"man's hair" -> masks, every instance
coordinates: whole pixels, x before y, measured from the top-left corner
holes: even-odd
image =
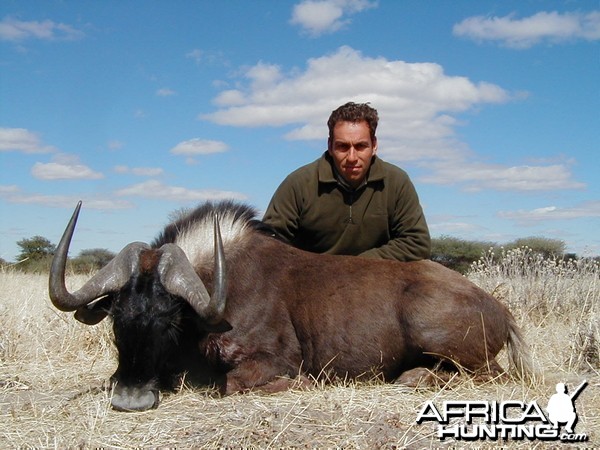
[[[378,123],[378,115],[377,110],[373,108],[367,103],[360,103],[349,102],[332,111],[327,123],[329,130],[329,137],[328,142],[330,146],[333,138],[333,129],[338,122],[358,122],[365,121],[369,128],[371,138],[374,142],[376,130]]]

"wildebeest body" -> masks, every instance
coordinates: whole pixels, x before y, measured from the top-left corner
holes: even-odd
[[[124,249],[113,264],[88,283],[93,287],[71,294],[61,290],[58,269],[51,277],[51,298],[60,309],[75,310],[77,319],[94,324],[109,312],[113,316],[115,339],[119,356],[113,405],[118,409],[145,409],[158,405],[158,390],[193,363],[199,373],[217,379],[226,394],[256,388],[272,391],[283,389],[298,375],[330,379],[380,376],[391,381],[409,369],[432,366],[438,361],[459,365],[469,371],[496,374],[502,370],[493,357],[508,343],[510,359],[522,370],[526,368],[527,355],[514,319],[506,307],[459,274],[431,261],[405,263],[348,256],[315,255],[295,248],[261,231],[261,224],[252,220],[253,211],[241,204],[207,204],[167,227],[151,246],[134,242]],[[224,240],[212,250],[208,242],[221,233],[212,232],[206,221],[218,215]],[[87,304],[104,295],[108,296],[94,305]],[[209,300],[207,291],[215,292]]]
[[[322,373],[354,378],[363,374],[369,377],[379,373],[389,380],[396,378],[405,370],[425,364],[431,367],[432,355],[444,356],[471,370],[482,369],[502,348],[508,336],[508,321],[512,319],[504,306],[454,272],[430,261],[404,263],[348,257],[320,255],[318,259],[265,236],[255,236],[246,257],[228,261],[228,277],[237,281],[230,292],[224,318],[233,326],[232,330],[222,334],[210,334],[202,343],[212,360],[237,369],[228,374],[229,391],[261,385],[280,375],[296,376],[300,370],[317,378]]]

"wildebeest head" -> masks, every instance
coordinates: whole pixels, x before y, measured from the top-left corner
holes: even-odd
[[[49,294],[54,306],[63,311],[75,311],[75,319],[90,325],[98,323],[110,313],[113,318],[114,337],[119,356],[118,367],[112,379],[115,383],[112,401],[113,408],[121,410],[144,410],[158,406],[158,391],[170,375],[169,365],[173,355],[177,353],[179,334],[183,326],[182,321],[189,320],[181,309],[191,307],[193,320],[206,327],[217,326],[221,321],[225,306],[226,283],[224,255],[217,216],[214,220],[215,248],[213,295],[209,295],[204,284],[182,250],[176,244],[165,244],[156,250],[144,243],[135,242],[128,245],[111,261],[78,290],[72,293],[67,290],[65,283],[65,269],[69,247],[81,206],[79,202],[58,246],[52,262],[49,281]]]

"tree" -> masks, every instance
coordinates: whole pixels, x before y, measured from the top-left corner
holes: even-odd
[[[432,250],[431,259],[461,273],[465,273],[473,262],[477,260],[491,247],[495,246],[493,242],[475,241],[467,241],[462,239],[449,236],[440,236],[442,237],[432,239]]]
[[[76,273],[87,272],[97,270],[105,266],[108,262],[114,258],[115,254],[107,249],[95,248],[97,249],[86,249],[81,251],[77,257],[71,260],[71,267]]]
[[[21,249],[21,253],[17,257],[17,261],[32,260],[38,261],[53,255],[57,247],[44,237],[37,235],[34,237],[18,241],[17,244]]]
[[[544,258],[557,257],[561,257],[565,255],[566,245],[564,241],[558,239],[554,239],[536,236],[531,236],[533,237],[520,238],[504,246],[508,249],[527,247],[533,252],[543,255]]]
[[[47,239],[38,235],[31,238],[23,239],[17,242],[17,245],[21,248],[21,252],[17,257],[17,267],[28,272],[47,272],[50,266],[52,257],[57,247]]]

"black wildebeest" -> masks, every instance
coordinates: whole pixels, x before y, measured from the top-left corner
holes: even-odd
[[[503,372],[494,358],[506,343],[512,364],[523,373],[527,370],[527,354],[514,318],[505,306],[457,273],[429,260],[407,263],[347,256],[320,255],[301,251],[267,234],[252,208],[231,202],[207,203],[167,226],[152,244],[131,243],[77,291],[70,293],[65,286],[65,262],[81,204],[77,207],[58,246],[52,265],[49,285],[50,299],[59,310],[75,312],[76,319],[91,325],[111,314],[118,353],[118,367],[114,375],[113,407],[120,410],[143,410],[158,406],[159,390],[170,384],[187,363],[198,363],[199,370],[216,376],[224,393],[241,392],[255,388],[273,392],[288,388],[296,377],[304,382],[324,376],[350,378],[378,374],[386,380],[414,383],[425,369],[441,362],[475,373],[493,375]]]

